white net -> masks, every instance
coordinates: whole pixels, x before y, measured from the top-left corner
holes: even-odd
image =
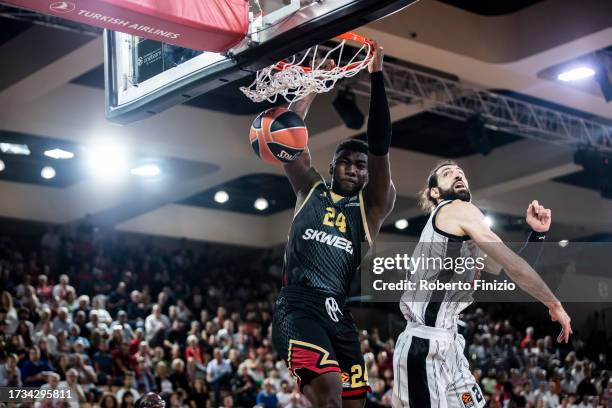
[[[346,54],[354,51],[352,50],[345,52],[346,37],[334,47],[315,46],[308,49],[300,55],[295,55],[288,59],[272,65],[257,72],[255,80],[248,87],[240,87],[241,91],[250,99],[255,102],[269,101],[275,103],[279,95],[289,102],[298,100],[313,92],[322,93],[330,91],[339,79],[350,77],[355,75],[367,66],[372,57],[373,51],[372,43],[368,41],[361,42],[361,47],[348,59]],[[339,62],[330,68],[327,62],[332,59]],[[353,35],[348,33],[342,37]]]

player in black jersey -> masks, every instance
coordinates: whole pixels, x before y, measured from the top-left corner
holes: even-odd
[[[376,45],[374,56],[368,67],[372,84],[367,134],[368,143],[350,139],[339,144],[328,169],[332,179],[329,188],[321,176],[310,164],[310,155],[307,149],[296,161],[283,166],[297,197],[296,208],[286,250],[283,288],[275,305],[273,336],[274,345],[298,380],[300,388],[315,407],[363,407],[368,389],[367,374],[356,327],[346,303],[349,287],[361,260],[362,243],[371,241],[378,232],[383,221],[393,208],[396,193],[391,178],[388,150],[391,140],[391,124],[382,71],[383,51]],[[289,107],[304,118],[314,97],[310,95]]]

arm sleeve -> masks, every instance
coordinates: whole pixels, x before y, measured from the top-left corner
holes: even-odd
[[[369,114],[367,130],[368,148],[370,153],[377,156],[383,156],[388,153],[391,142],[391,122],[389,108],[384,83],[383,72],[375,72],[371,74],[371,92]]]

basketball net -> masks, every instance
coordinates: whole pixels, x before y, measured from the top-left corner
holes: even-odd
[[[360,35],[349,32],[337,37],[340,42],[332,48],[317,45],[308,49],[301,53],[257,71],[255,79],[250,85],[239,89],[254,102],[268,101],[272,103],[276,102],[279,95],[289,102],[300,100],[307,95],[313,93],[324,93],[330,91],[338,80],[354,76],[367,66],[372,58],[374,50],[373,42]],[[348,41],[361,44],[357,51],[345,50],[345,45]],[[337,66],[329,67],[328,61],[332,58],[337,61]],[[354,53],[347,61],[347,54]]]

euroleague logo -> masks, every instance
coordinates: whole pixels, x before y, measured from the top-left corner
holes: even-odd
[[[463,393],[461,399],[463,404],[465,408],[474,408],[475,406],[471,394],[466,392],[467,393]]]
[[[60,2],[55,2],[50,4],[49,7],[50,10],[55,12],[62,13],[69,13],[75,10],[77,8],[76,7],[75,3],[66,1],[58,1]]]

